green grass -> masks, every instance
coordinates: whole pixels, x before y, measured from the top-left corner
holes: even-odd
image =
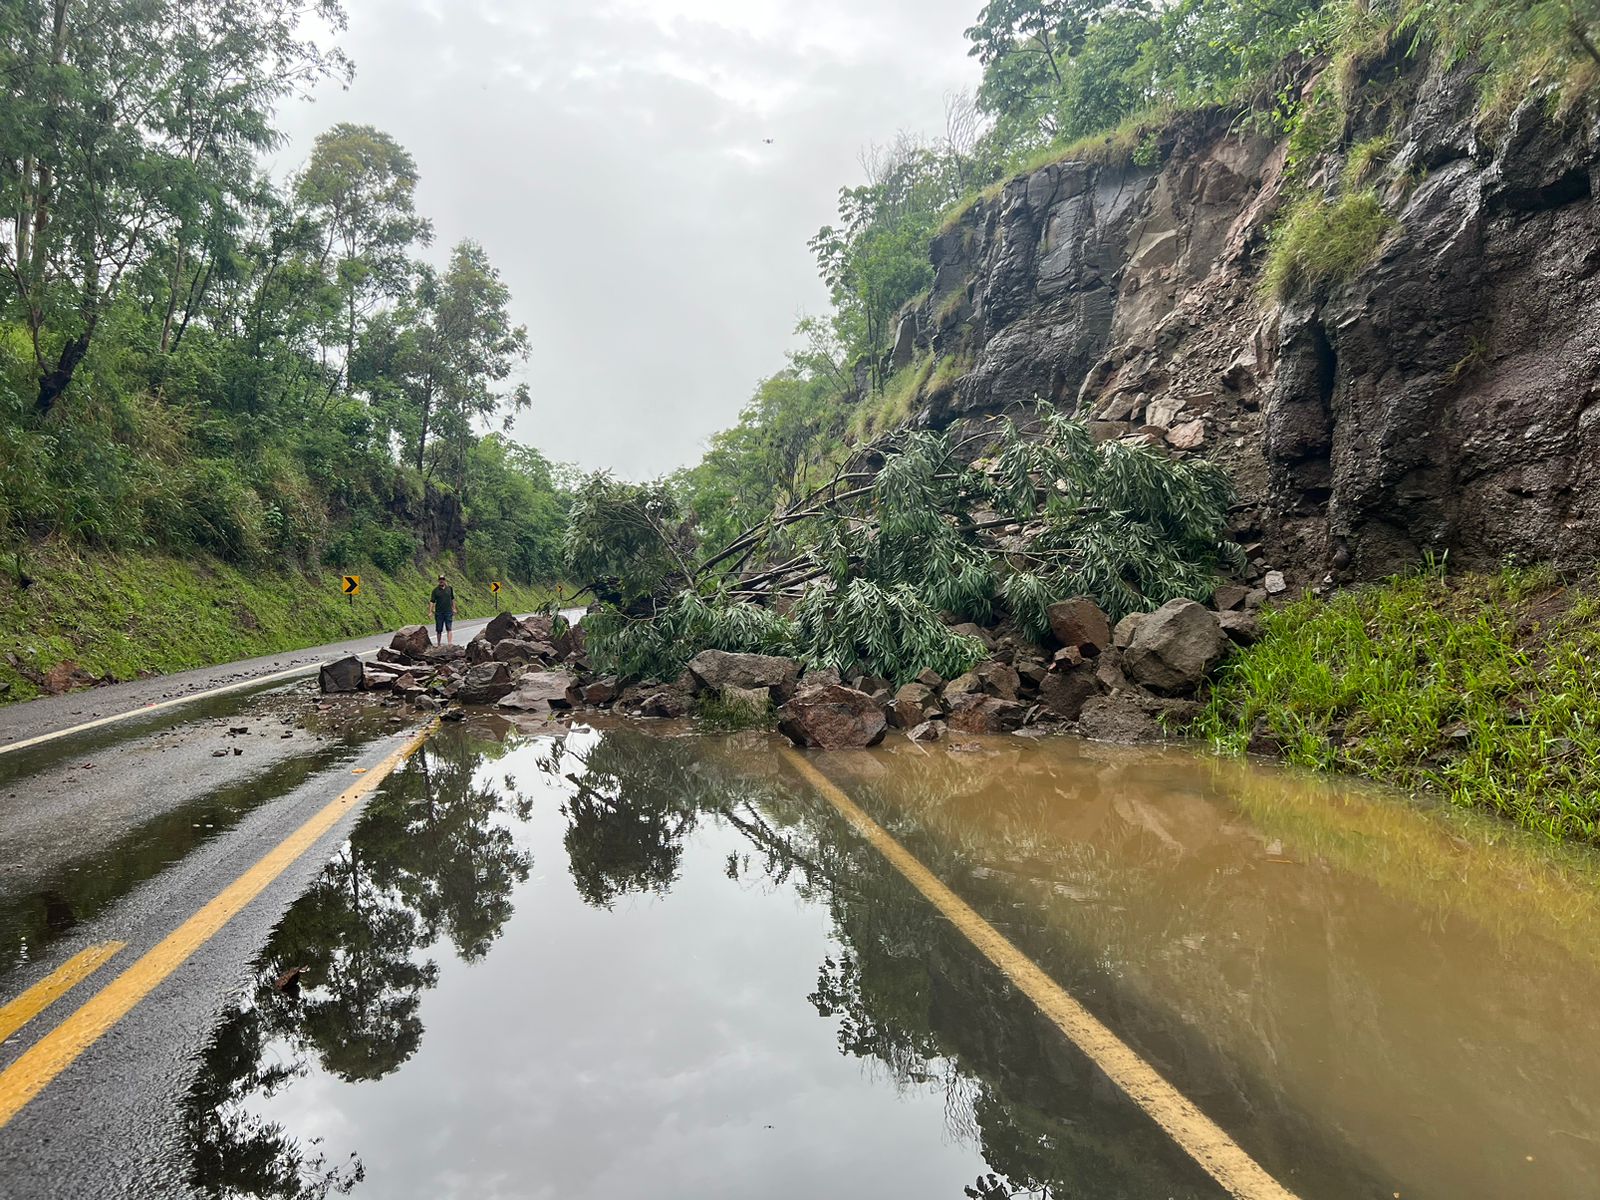
[[[935,370],[936,360],[929,355],[912,362],[892,375],[881,393],[864,398],[853,410],[847,429],[847,441],[857,445],[869,443],[886,432],[902,425],[909,419],[916,401]]]
[[[210,559],[91,552],[52,542],[26,553],[22,566],[35,583],[23,590],[9,568],[0,582],[0,703],[40,696],[42,689],[28,678],[67,660],[75,663],[91,676],[124,680],[307,647],[427,621],[427,600],[437,573],[444,572],[454,580],[459,618],[490,616],[496,608],[485,581],[468,581],[453,563],[427,564],[385,574],[369,564],[360,568],[362,591],[353,604],[339,594],[339,572],[331,569],[316,573],[249,571]],[[499,605],[519,612],[537,608],[550,597],[550,588],[506,584]]]
[[[1224,752],[1241,752],[1256,734],[1276,745],[1289,762],[1316,769],[1357,773],[1411,790],[1438,794],[1456,804],[1488,809],[1546,836],[1600,843],[1600,592],[1560,583],[1548,571],[1508,569],[1497,575],[1453,578],[1429,573],[1345,592],[1326,602],[1307,597],[1266,618],[1265,639],[1235,657],[1221,672],[1199,728]]]
[[[1350,185],[1358,187],[1366,182],[1380,166],[1392,157],[1397,146],[1397,138],[1391,133],[1385,133],[1358,143],[1349,149],[1346,165],[1346,179]]]
[[[1304,293],[1322,291],[1335,284],[1348,282],[1371,264],[1395,223],[1371,189],[1346,195],[1331,203],[1314,194],[1297,201],[1272,231],[1262,286],[1270,299],[1282,301]]]

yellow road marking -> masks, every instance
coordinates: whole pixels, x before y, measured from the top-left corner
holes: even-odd
[[[859,833],[1029,999],[1140,1108],[1231,1195],[1242,1200],[1295,1200],[1294,1196],[1180,1092],[953,891],[797,751],[785,749],[785,753],[802,776],[837,809]]]
[[[308,850],[362,799],[423,744],[437,723],[425,727],[287,837],[235,881],[19,1057],[0,1074],[0,1129],[4,1126],[68,1066],[221,929],[233,917]]]
[[[78,983],[90,975],[125,946],[124,942],[112,941],[88,947],[71,957],[54,971],[0,1009],[0,1043],[6,1040]]]

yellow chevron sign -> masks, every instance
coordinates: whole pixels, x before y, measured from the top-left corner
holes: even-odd
[[[343,575],[341,588],[342,594],[352,597],[360,593],[361,584],[359,575]]]

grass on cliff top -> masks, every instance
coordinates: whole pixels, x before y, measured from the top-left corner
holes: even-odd
[[[486,581],[469,581],[453,564],[424,564],[387,575],[369,564],[361,568],[362,591],[353,604],[339,594],[339,571],[317,573],[248,571],[213,560],[85,552],[58,543],[31,550],[22,564],[34,582],[24,590],[10,570],[0,580],[0,703],[25,700],[44,693],[36,678],[62,662],[73,662],[90,676],[123,680],[299,649],[427,621],[427,601],[437,574],[446,573],[454,581],[459,619],[492,615],[496,607]],[[549,598],[552,589],[504,584],[500,606],[522,612],[538,608]]]
[[[1549,571],[1509,569],[1497,574],[1447,578],[1435,571],[1348,591],[1326,601],[1307,597],[1267,617],[1265,638],[1223,668],[1199,728],[1224,752],[1243,752],[1255,733],[1280,747],[1288,762],[1316,769],[1350,772],[1500,814],[1549,837],[1600,842],[1600,591],[1560,582]]]

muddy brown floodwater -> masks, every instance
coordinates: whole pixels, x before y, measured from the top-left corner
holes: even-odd
[[[373,799],[354,834],[272,935],[251,986],[222,1019],[182,1108],[190,1182],[202,1195],[430,1197],[1039,1197],[1146,1200],[1223,1194],[808,788],[766,736],[659,737],[632,728],[542,736],[483,720],[445,729]],[[1303,1200],[1574,1198],[1600,1195],[1600,869],[1589,855],[1556,852],[1491,822],[1195,753],[1006,738],[964,752],[900,744],[872,752],[816,755],[811,761]]]

